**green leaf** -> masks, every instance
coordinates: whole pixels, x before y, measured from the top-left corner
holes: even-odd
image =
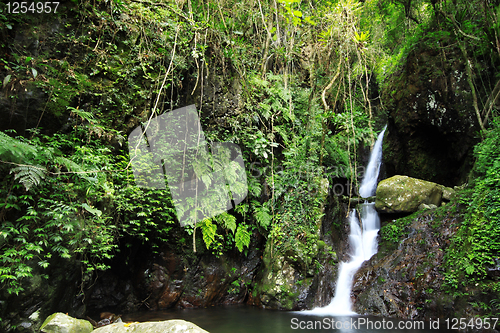
[[[201,177],[202,180],[204,184],[207,188],[210,187],[212,181],[211,177],[207,174],[203,174]]]
[[[96,216],[100,216],[102,215],[102,211],[99,210],[91,207],[86,203],[83,203],[82,205],[82,209],[83,208],[93,215]]]
[[[236,218],[232,215],[226,212],[220,215],[223,221],[226,228],[231,230],[234,233],[236,229]]]
[[[10,74],[6,76],[3,81],[3,87],[4,87],[10,82],[11,76]]]
[[[30,69],[32,70],[33,77],[36,78],[38,73],[36,69],[34,68]]]
[[[240,224],[236,232],[235,238],[236,246],[240,252],[242,252],[244,247],[248,247],[250,243],[250,233],[249,233],[246,225],[244,224]]]
[[[267,228],[272,220],[272,216],[269,213],[267,206],[263,205],[265,206],[255,208],[255,217],[258,222],[262,227]]]
[[[304,20],[308,23],[312,25],[316,25],[316,23],[309,17],[305,17]]]

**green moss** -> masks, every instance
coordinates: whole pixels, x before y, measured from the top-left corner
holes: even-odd
[[[422,211],[418,211],[406,217],[393,220],[389,222],[381,228],[381,236],[383,241],[391,242],[397,244],[404,238],[408,235],[408,231],[407,227],[416,219],[422,216],[423,212]]]

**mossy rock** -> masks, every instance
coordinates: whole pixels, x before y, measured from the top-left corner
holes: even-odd
[[[54,313],[46,318],[46,319],[40,328],[41,332],[50,333],[88,333],[93,331],[93,325],[88,321],[74,318],[62,313]]]
[[[380,182],[377,188],[376,195],[376,209],[381,212],[390,213],[411,213],[417,211],[421,204],[440,206],[443,193],[443,187],[435,183],[405,176],[396,175]]]
[[[117,323],[109,325],[97,329],[92,333],[120,333],[124,332],[145,333],[208,333],[207,331],[190,322],[182,320],[169,320],[167,321],[135,323],[128,324],[122,323]]]
[[[451,200],[455,195],[455,190],[449,187],[441,186],[443,192],[442,199],[445,201],[451,201]]]

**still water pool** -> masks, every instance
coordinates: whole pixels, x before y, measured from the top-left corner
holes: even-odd
[[[350,332],[354,333],[375,332],[449,332],[441,320],[441,328],[434,322],[405,321],[379,317],[355,316],[320,316],[306,315],[296,312],[265,310],[248,306],[228,306],[226,307],[214,307],[202,309],[179,310],[136,313],[122,316],[124,321],[155,321],[175,319],[181,319],[189,321],[212,333],[268,333],[311,332]]]

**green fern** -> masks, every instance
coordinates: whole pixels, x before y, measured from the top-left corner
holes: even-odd
[[[217,219],[220,224],[221,221],[225,228],[230,230],[234,233],[236,229],[236,219],[233,215],[229,214],[226,212],[224,212],[217,217]]]
[[[199,225],[201,228],[204,242],[205,242],[207,249],[209,248],[213,241],[214,241],[217,227],[217,225],[213,224],[210,219],[206,219],[202,221],[201,221]]]
[[[23,165],[14,168],[10,170],[10,174],[14,173],[15,175],[14,179],[17,180],[19,179],[19,182],[24,185],[28,192],[32,186],[36,186],[40,184],[42,180],[44,180],[47,173],[46,169],[40,166]]]
[[[27,191],[33,187],[39,185],[46,177],[49,172],[47,168],[54,167],[58,170],[63,166],[70,172],[75,172],[82,178],[94,183],[96,181],[89,177],[79,165],[73,161],[67,158],[61,156],[57,156],[60,152],[52,148],[32,145],[16,138],[13,138],[0,131],[0,159],[6,161],[25,164],[11,168],[10,174],[15,174],[14,178],[24,185]],[[48,166],[47,167],[41,166],[40,164]]]
[[[81,121],[86,121],[92,124],[94,123],[94,117],[92,113],[87,111],[81,110],[80,109],[68,106],[67,105],[67,109],[73,114],[71,115],[75,115],[81,118],[83,120]]]
[[[254,215],[258,223],[263,227],[267,229],[272,220],[272,216],[273,215],[269,214],[269,209],[266,204],[265,204],[261,206],[257,201],[253,201],[254,207]]]
[[[235,239],[236,246],[240,252],[242,252],[244,247],[248,247],[250,243],[250,234],[248,230],[247,225],[243,224],[240,224],[236,232]]]

